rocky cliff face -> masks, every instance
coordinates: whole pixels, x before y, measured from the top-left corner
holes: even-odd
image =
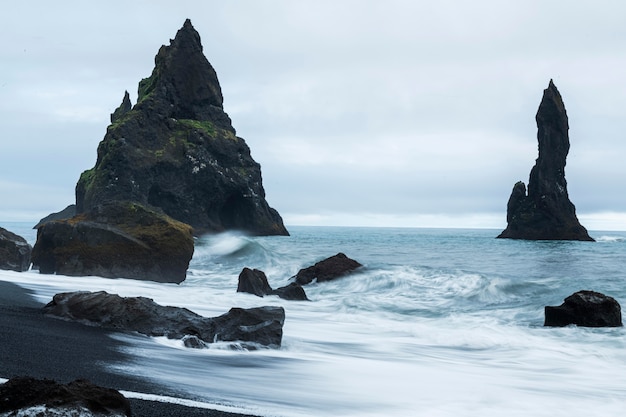
[[[531,171],[527,191],[525,184],[521,181],[515,184],[507,205],[507,228],[497,237],[504,238],[539,240],[572,240],[593,241],[586,230],[579,222],[576,216],[574,204],[569,200],[565,175],[566,158],[570,147],[568,132],[568,118],[561,96],[551,79],[548,88],[544,90],[543,97],[536,115],[539,155]]]
[[[262,182],[260,165],[252,159],[249,148],[243,139],[237,136],[230,119],[223,109],[223,97],[216,73],[203,54],[199,35],[188,19],[168,46],[162,46],[155,58],[155,66],[152,75],[139,83],[138,101],[132,108],[127,93],[121,105],[111,116],[112,123],[99,147],[95,166],[82,174],[76,187],[76,207],[79,214],[105,202],[125,200],[159,208],[175,219],[191,225],[197,234],[232,229],[243,230],[256,235],[288,235],[279,213],[267,204]]]
[[[128,278],[161,282],[181,283],[185,278],[188,266],[194,251],[194,244],[191,227],[170,217],[135,203],[114,201],[94,207],[90,210],[68,219],[48,221],[38,227],[37,240],[32,255],[33,268],[39,269],[40,273],[76,276],[94,275],[113,278]]]

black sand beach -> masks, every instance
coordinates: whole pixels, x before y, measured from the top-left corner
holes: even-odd
[[[80,378],[87,379],[96,384],[113,389],[174,397],[181,396],[171,390],[139,379],[114,373],[107,369],[107,365],[122,364],[129,358],[118,349],[124,344],[110,337],[108,331],[102,329],[64,321],[44,316],[41,311],[42,305],[35,301],[25,289],[12,283],[0,281],[0,377],[7,378],[22,376],[53,379],[59,382],[66,383]],[[133,415],[137,417],[160,416],[200,416],[223,417],[246,416],[221,411],[196,408],[167,403],[134,399],[130,399]]]

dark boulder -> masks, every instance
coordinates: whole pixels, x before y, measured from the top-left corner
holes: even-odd
[[[15,377],[0,386],[0,414],[12,416],[24,416],[28,415],[39,416],[60,416],[64,415],[97,416],[131,416],[130,402],[118,391],[98,386],[86,380],[77,380],[64,385],[48,379],[38,379],[26,377]]]
[[[276,289],[272,291],[271,295],[276,295],[281,298],[286,300],[299,301],[308,301],[308,298],[304,290],[301,285],[295,282],[291,282],[291,283],[285,286]]]
[[[52,213],[45,217],[40,220],[32,229],[37,229],[43,224],[49,221],[56,220],[62,220],[71,218],[76,215],[76,208],[75,204],[71,204],[61,211],[60,212]]]
[[[26,271],[30,268],[32,248],[25,239],[5,229],[0,227],[0,269],[21,272]]]
[[[503,238],[537,240],[570,240],[593,241],[586,230],[578,221],[574,205],[569,199],[565,174],[566,159],[570,146],[568,132],[569,128],[567,114],[561,96],[551,79],[548,88],[544,90],[543,97],[536,115],[538,147],[539,155],[530,173],[527,192],[525,184],[521,181],[515,184],[507,205],[507,227],[497,238]]]
[[[237,292],[243,292],[253,294],[262,297],[272,293],[272,289],[264,272],[260,270],[244,267],[239,275],[238,282]]]
[[[145,297],[125,297],[100,291],[101,292],[77,292],[56,294],[51,302],[44,307],[44,312],[49,315],[65,319],[122,331],[133,331],[150,336],[165,336],[172,339],[183,339],[189,347],[201,347],[203,343],[211,343],[219,341],[230,342],[247,342],[270,347],[280,346],[282,339],[282,331],[285,315],[283,308],[269,306],[247,309],[233,308],[226,314],[213,318],[204,317],[184,308],[160,305]]]
[[[39,268],[40,273],[76,276],[94,275],[112,278],[126,278],[178,283],[183,281],[194,250],[192,230],[190,226],[135,203],[117,202],[93,207],[90,212],[81,214],[66,220],[49,221],[39,227],[32,258],[34,268]]]
[[[159,208],[172,218],[191,225],[197,234],[227,230],[242,230],[255,235],[289,235],[278,212],[268,205],[262,184],[261,167],[252,157],[249,148],[244,139],[237,137],[229,116],[224,112],[221,88],[215,71],[204,55],[199,35],[188,19],[168,46],[162,46],[155,57],[155,66],[151,76],[139,82],[137,103],[129,109],[130,103],[126,95],[122,104],[112,116],[112,122],[98,148],[97,160],[93,168],[83,172],[76,186],[76,204],[78,213],[88,212],[98,205],[110,201],[124,200]]]
[[[272,289],[264,272],[256,269],[243,268],[243,269],[239,276],[237,292],[243,292],[253,294],[262,297],[266,295],[276,295],[283,299],[299,301],[306,301],[308,299],[304,290],[300,285],[294,282],[275,290]]]
[[[591,327],[618,327],[622,326],[621,308],[619,303],[613,298],[597,292],[584,290],[574,293],[565,299],[563,304],[559,306],[545,306],[545,321],[544,326],[554,326],[558,327],[573,324],[578,326]]]
[[[350,273],[362,266],[360,263],[348,257],[342,253],[338,253],[338,254],[318,262],[312,266],[302,269],[296,274],[295,279],[298,284],[303,285],[309,284],[314,280],[320,282],[332,280],[341,277]]]

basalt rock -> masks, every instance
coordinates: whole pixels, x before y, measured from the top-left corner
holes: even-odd
[[[305,285],[310,283],[314,280],[321,282],[332,280],[347,275],[363,265],[341,253],[338,254],[318,262],[312,266],[302,269],[296,274],[295,279],[296,282],[301,285]]]
[[[62,220],[71,218],[76,215],[76,208],[75,204],[71,204],[64,209],[59,212],[49,214],[49,215],[41,219],[32,229],[37,229],[46,222],[54,220]]]
[[[132,105],[128,91],[126,91],[122,101],[120,105],[110,116],[111,123],[115,123],[119,120],[127,113],[132,109]]]
[[[272,289],[264,272],[260,270],[244,267],[239,275],[237,292],[243,292],[262,297],[272,293]]]
[[[578,221],[574,205],[569,199],[565,174],[566,159],[570,146],[568,131],[568,118],[561,96],[551,79],[548,88],[544,90],[543,97],[536,115],[538,147],[539,154],[535,164],[531,170],[527,190],[525,184],[521,181],[515,184],[507,205],[507,228],[497,237],[502,238],[537,240],[570,240],[593,241],[586,230]]]
[[[239,276],[237,292],[243,292],[253,294],[262,297],[266,295],[276,295],[283,299],[290,300],[299,300],[306,301],[308,299],[304,290],[300,284],[293,282],[283,287],[276,289],[272,289],[264,272],[256,269],[243,268],[243,269]]]
[[[49,315],[65,319],[122,331],[133,331],[150,336],[165,336],[171,339],[182,339],[188,347],[197,347],[220,341],[256,344],[268,347],[277,347],[281,345],[285,313],[283,308],[269,306],[247,309],[233,308],[226,314],[212,318],[203,317],[185,308],[159,305],[151,299],[144,297],[125,297],[100,291],[101,292],[77,292],[56,294],[51,302],[44,307],[44,312]]]
[[[109,201],[133,201],[145,206],[157,207],[173,218],[191,225],[196,234],[234,229],[242,230],[255,235],[288,235],[279,213],[269,206],[265,198],[260,165],[251,158],[250,150],[244,139],[238,137],[229,117],[223,108],[222,91],[215,71],[204,55],[199,35],[188,19],[168,46],[162,46],[155,58],[155,66],[151,76],[139,82],[137,103],[132,108],[126,93],[121,106],[111,115],[112,122],[98,148],[97,160],[93,168],[82,173],[76,187],[76,204],[78,213],[88,212],[94,207]]]
[[[19,272],[26,271],[30,268],[32,248],[25,239],[5,229],[0,227],[0,269],[6,270],[10,270]]]
[[[112,417],[131,416],[131,409],[129,401],[118,391],[98,386],[86,380],[77,380],[64,385],[52,380],[26,377],[15,377],[0,386],[0,414],[8,416],[93,416]]]
[[[76,276],[94,275],[112,278],[126,278],[164,282],[180,283],[185,279],[188,266],[194,251],[194,245],[191,227],[160,213],[135,203],[123,202],[112,202],[94,207],[88,212],[76,216],[70,219],[49,221],[40,226],[37,233],[37,240],[32,254],[33,267],[39,269],[40,273]]]
[[[560,327],[572,324],[579,326],[590,327],[622,327],[621,306],[615,299],[598,292],[582,290],[571,295],[565,299],[563,304],[559,306],[545,306],[545,326],[555,326]]]

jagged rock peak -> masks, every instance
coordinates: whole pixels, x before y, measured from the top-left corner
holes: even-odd
[[[163,44],[155,57],[155,67],[150,77],[142,80],[139,84],[138,91],[138,104],[149,98],[163,105],[162,110],[165,116],[178,119],[211,120],[215,110],[210,107],[223,108],[223,98],[216,72],[204,55],[200,37],[188,18],[168,47]]]
[[[130,111],[132,107],[128,91],[125,91],[125,95],[120,106],[110,115],[111,123],[114,123],[122,117],[122,116]]]
[[[536,115],[538,148],[539,155],[530,173],[527,195],[525,184],[520,181],[515,184],[507,205],[507,228],[497,237],[504,238],[539,240],[574,240],[593,241],[586,230],[579,222],[576,216],[574,204],[569,200],[565,175],[566,158],[570,148],[568,118],[562,97],[551,79],[548,87],[544,91],[543,96]]]
[[[157,53],[152,75],[139,83],[138,101],[131,110],[119,116],[108,128],[104,139],[100,142],[95,166],[82,174],[76,186],[76,214],[85,213],[100,205],[115,201],[126,201],[161,210],[170,217],[193,226],[196,234],[236,229],[257,235],[289,235],[278,212],[268,205],[262,183],[261,166],[252,158],[250,149],[243,138],[237,137],[231,119],[222,108],[222,94],[215,71],[203,54],[199,36],[188,19],[168,46],[162,46]]]

